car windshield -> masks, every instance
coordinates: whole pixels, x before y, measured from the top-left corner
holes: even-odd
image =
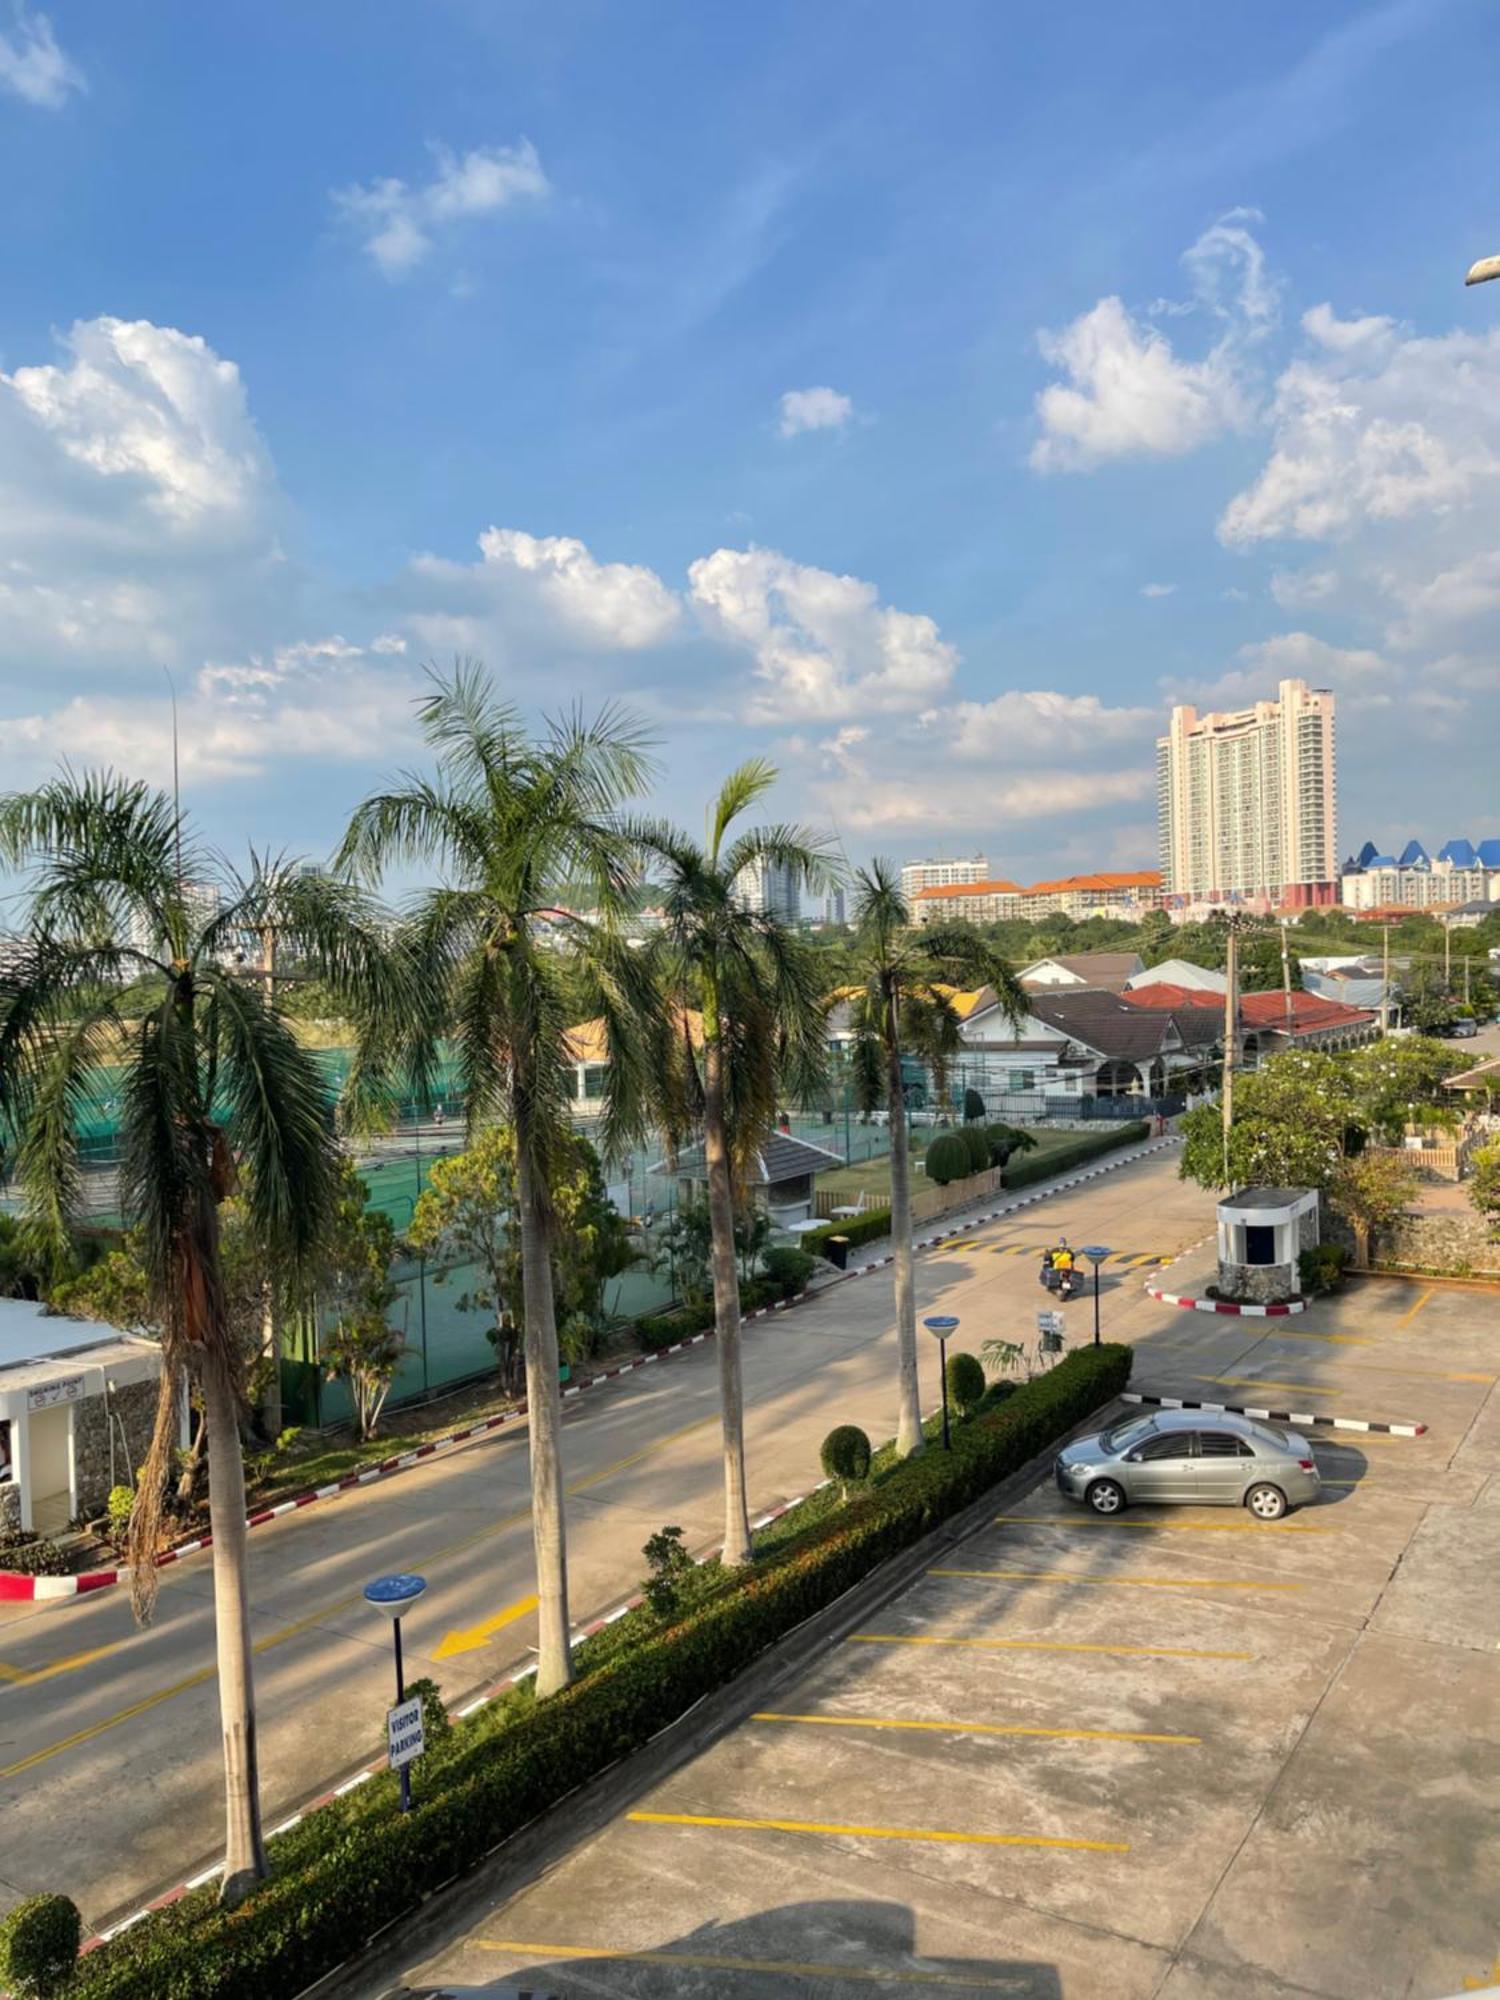
[[[1148,1417],[1135,1418],[1111,1428],[1101,1434],[1100,1443],[1108,1453],[1126,1449],[1154,1432],[1156,1428],[1155,1419]]]

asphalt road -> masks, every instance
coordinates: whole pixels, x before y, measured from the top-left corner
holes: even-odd
[[[374,1752],[392,1694],[389,1626],[362,1604],[362,1585],[383,1570],[414,1569],[429,1578],[428,1592],[406,1625],[408,1675],[432,1672],[453,1707],[527,1657],[534,1633],[526,1440],[520,1428],[254,1531],[249,1541],[263,1796],[269,1826]],[[96,1928],[214,1860],[220,1835],[220,1771],[209,1558],[203,1556],[165,1570],[154,1626],[135,1631],[123,1591],[56,1605],[6,1607],[0,1619],[0,1906],[42,1889],[67,1891]],[[641,1544],[665,1522],[680,1523],[695,1551],[715,1545],[721,1523],[715,1365],[711,1344],[589,1392],[568,1406],[565,1429],[572,1612],[580,1625],[630,1594],[642,1573]],[[859,1422],[877,1440],[894,1431],[895,1356],[889,1272],[862,1278],[745,1330],[747,1437],[753,1510],[766,1511],[817,1482],[817,1446],[834,1420]],[[1065,1232],[1074,1242],[1103,1240],[1129,1256],[1171,1255],[1212,1228],[1211,1197],[1178,1181],[1175,1151],[1127,1166],[918,1259],[918,1308],[958,1313],[962,1348],[998,1335],[1031,1339],[1041,1297],[1030,1255],[998,1254]],[[1119,1261],[1105,1272],[1105,1326],[1134,1336],[1173,1317],[1143,1294],[1141,1272]],[[490,1627],[469,1651],[433,1659],[448,1636]],[[1069,1341],[1088,1338],[1091,1311],[1082,1301],[1069,1308]],[[935,1401],[936,1367],[924,1353],[924,1400]]]

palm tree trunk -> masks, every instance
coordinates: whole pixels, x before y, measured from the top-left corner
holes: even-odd
[[[895,999],[890,999],[886,1025],[887,1087],[891,1149],[891,1213],[898,1362],[899,1400],[897,1436],[898,1455],[904,1457],[920,1452],[925,1444],[921,1417],[916,1328],[908,1134]]]
[[[721,1562],[728,1567],[747,1565],[752,1557],[746,1484],[741,1353],[741,1328],[734,1234],[733,1197],[724,1114],[723,1058],[716,1017],[710,1030],[709,1009],[705,1008],[704,1051],[704,1130],[721,1412],[725,1494],[725,1529]]]
[[[233,1907],[269,1872],[261,1824],[246,1565],[245,1493],[236,1396],[222,1359],[205,1351],[201,1379],[209,1454],[209,1493],[219,1697],[225,1773],[226,1836],[221,1901]]]
[[[521,1228],[524,1341],[531,1479],[532,1520],[538,1603],[538,1668],[535,1693],[541,1699],[568,1686],[573,1678],[567,1584],[558,1345],[550,1257],[550,1227],[531,1154],[531,1137],[524,1114],[518,1110],[516,1125],[516,1179]]]

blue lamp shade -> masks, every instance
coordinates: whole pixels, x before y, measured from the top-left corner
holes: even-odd
[[[1096,1246],[1082,1246],[1082,1253],[1097,1265],[1111,1254],[1109,1246],[1094,1245]]]
[[[924,1318],[923,1323],[927,1330],[940,1340],[945,1340],[956,1331],[960,1323],[956,1316],[946,1315],[935,1315]]]
[[[425,1577],[411,1573],[398,1573],[380,1577],[365,1587],[363,1594],[366,1601],[373,1607],[384,1612],[393,1619],[403,1616],[424,1592],[427,1586]]]

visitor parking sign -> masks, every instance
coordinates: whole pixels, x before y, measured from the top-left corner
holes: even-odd
[[[425,1746],[421,1699],[412,1697],[388,1709],[388,1739],[390,1768],[398,1770],[410,1765],[424,1754]]]

